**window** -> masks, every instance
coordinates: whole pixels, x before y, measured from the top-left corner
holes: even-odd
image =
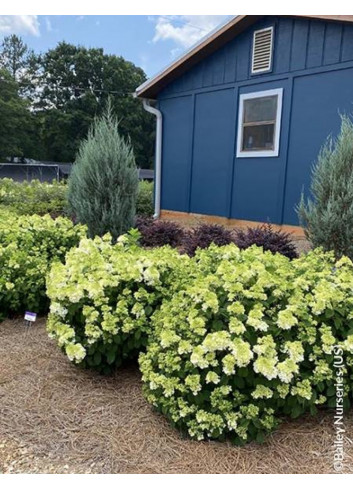
[[[253,37],[252,67],[252,74],[256,74],[264,72],[267,72],[271,70],[272,60],[273,33],[273,27],[269,27],[271,28],[267,28],[255,31]]]
[[[280,127],[282,104],[282,97],[283,89],[275,89],[266,91],[240,95],[239,106],[237,149],[237,157],[255,157],[278,156],[279,152],[279,145]]]

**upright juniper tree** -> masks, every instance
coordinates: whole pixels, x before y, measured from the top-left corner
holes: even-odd
[[[298,213],[301,223],[305,229],[306,235],[315,248],[320,246],[327,250],[333,250],[337,257],[345,255],[353,259],[353,124],[351,119],[344,114],[341,118],[341,129],[337,138],[330,137],[322,147],[312,172],[311,190],[312,198],[305,200],[303,193],[298,209]]]
[[[90,236],[101,235],[110,232],[115,239],[132,227],[134,223],[138,185],[138,175],[133,152],[130,142],[124,139],[120,134],[117,120],[112,113],[110,102],[103,115],[95,120],[89,132],[87,139],[82,142],[69,181],[68,199],[71,210],[79,222],[87,224]]]

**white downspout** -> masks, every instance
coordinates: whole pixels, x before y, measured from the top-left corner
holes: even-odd
[[[156,108],[151,106],[149,100],[143,98],[143,106],[146,111],[156,116],[156,125],[155,158],[155,172],[154,176],[155,186],[154,219],[158,219],[160,217],[161,203],[161,177],[162,155],[162,113]]]

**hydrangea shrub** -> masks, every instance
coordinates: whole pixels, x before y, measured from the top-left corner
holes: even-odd
[[[74,226],[68,218],[58,218],[54,220],[49,216],[26,215],[20,216],[8,211],[0,211],[0,317],[5,317],[10,314],[23,312],[26,308],[39,313],[47,311],[48,305],[48,299],[45,292],[45,278],[51,263],[56,260],[64,260],[65,254],[70,248],[77,245],[82,237],[87,233],[84,226]]]
[[[15,243],[21,249],[25,250],[29,256],[35,254],[45,255],[49,260],[56,258],[63,260],[67,251],[72,247],[77,245],[82,237],[86,236],[86,227],[81,225],[74,225],[70,219],[63,217],[59,217],[53,220],[48,214],[43,216],[35,215],[18,215],[11,212],[0,210],[0,245],[5,246]]]
[[[123,360],[134,356],[145,347],[151,328],[151,317],[164,298],[169,297],[189,279],[192,267],[189,257],[179,255],[177,251],[167,247],[148,250],[134,246],[129,246],[129,238],[123,235],[116,245],[112,245],[110,235],[100,238],[82,240],[78,248],[72,250],[67,254],[65,265],[56,262],[49,273],[47,284],[47,293],[51,300],[50,312],[47,325],[50,336],[56,339],[59,345],[74,363],[95,368],[106,373],[112,368],[121,364]],[[132,235],[130,242],[135,240]]]
[[[256,246],[240,251],[234,244],[219,249],[212,245],[208,250],[198,251],[195,258],[200,276],[191,278],[189,284],[163,303],[153,316],[153,327],[147,351],[140,355],[139,361],[146,399],[170,419],[175,426],[197,440],[230,438],[234,443],[242,444],[254,439],[260,441],[277,426],[284,415],[296,417],[306,412],[315,414],[318,406],[335,406],[335,353],[343,352],[345,373],[345,406],[349,404],[352,394],[353,340],[353,264],[346,257],[336,262],[332,254],[317,250],[292,261],[282,255],[264,251]]]

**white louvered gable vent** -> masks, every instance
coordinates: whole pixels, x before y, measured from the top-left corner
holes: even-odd
[[[259,73],[271,70],[272,58],[273,32],[273,27],[262,29],[254,32],[253,42],[252,65],[252,73]]]

